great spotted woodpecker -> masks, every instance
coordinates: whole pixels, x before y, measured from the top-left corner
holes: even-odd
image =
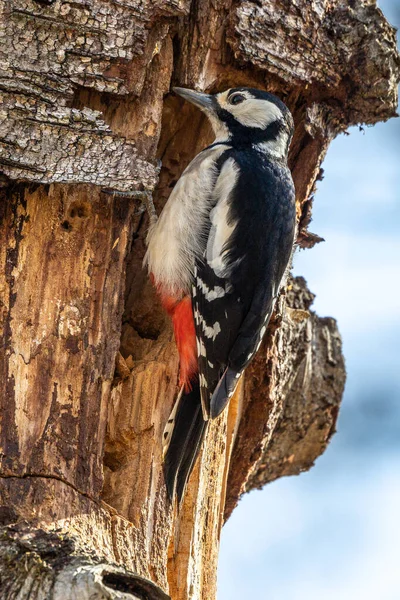
[[[175,93],[197,106],[208,116],[215,133],[215,141],[196,156],[185,170],[173,190],[158,220],[149,230],[146,263],[163,305],[172,318],[180,360],[180,393],[164,432],[165,459],[164,469],[168,493],[172,500],[176,494],[180,501],[202,443],[209,418],[216,418],[224,409],[235,390],[241,375],[260,345],[291,258],[296,230],[295,194],[291,174],[287,165],[288,148],[293,134],[293,119],[286,105],[275,96],[264,91],[242,87],[211,95],[174,87]]]

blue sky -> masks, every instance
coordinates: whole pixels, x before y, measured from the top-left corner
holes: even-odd
[[[341,136],[333,142],[324,163],[325,177],[319,184],[314,207],[314,219],[310,229],[325,238],[326,242],[296,255],[293,272],[305,276],[312,291],[318,295],[313,308],[322,316],[334,316],[338,321],[343,340],[348,377],[337,433],[328,449],[308,474],[280,480],[244,497],[222,531],[218,587],[218,600],[240,600],[249,598],[276,600],[400,600],[400,381],[400,119],[393,119],[386,123],[366,128],[364,134],[353,127],[350,136]],[[395,0],[386,0],[379,3],[390,22],[399,26],[400,10]]]

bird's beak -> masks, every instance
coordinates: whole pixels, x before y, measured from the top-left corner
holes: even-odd
[[[213,96],[203,93],[188,89],[178,87],[174,87],[173,90],[175,93],[204,111],[213,110],[214,106],[214,101]]]

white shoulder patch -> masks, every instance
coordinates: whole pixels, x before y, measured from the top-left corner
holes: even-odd
[[[232,221],[229,214],[230,210],[229,200],[231,193],[235,186],[238,178],[239,170],[233,158],[229,158],[223,165],[214,190],[214,196],[217,201],[215,206],[210,213],[211,227],[206,249],[206,260],[217,276],[223,278],[229,273],[229,266],[227,263],[227,255],[226,246],[232,234],[236,227],[236,223]]]

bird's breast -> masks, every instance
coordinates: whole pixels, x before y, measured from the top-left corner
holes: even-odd
[[[148,240],[148,248],[145,259],[149,270],[153,275],[156,283],[172,294],[183,292],[188,293],[191,288],[196,258],[201,256],[205,247],[205,231],[209,214],[213,204],[213,192],[218,173],[217,161],[228,146],[220,144],[205,150],[194,158],[185,170],[175,186],[157,222],[149,233]]]

